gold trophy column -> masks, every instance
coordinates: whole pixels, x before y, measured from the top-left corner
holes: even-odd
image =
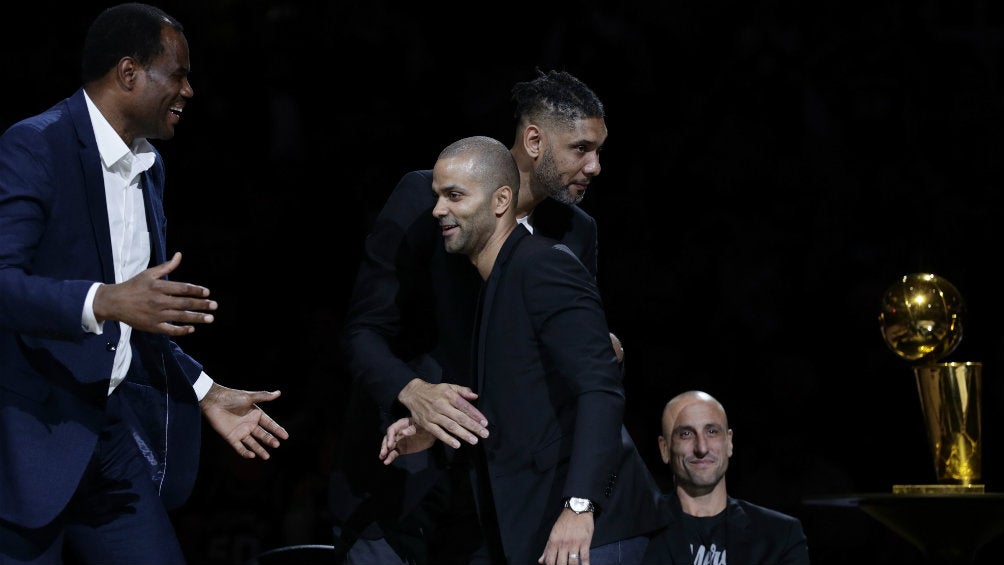
[[[983,493],[985,488],[981,481],[981,394],[982,364],[977,362],[951,363],[936,362],[955,350],[963,336],[962,318],[965,312],[965,304],[956,287],[942,277],[929,273],[906,275],[885,292],[879,319],[883,337],[892,351],[913,364],[917,388],[935,470],[936,484],[916,485],[893,485],[893,493]]]

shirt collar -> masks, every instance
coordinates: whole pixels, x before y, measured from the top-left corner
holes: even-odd
[[[135,156],[141,164],[140,170],[147,170],[153,163],[153,149],[145,137],[134,140],[131,150],[125,143],[89,97],[85,90],[84,96],[97,143],[99,154],[106,169],[110,170],[127,155]],[[125,162],[131,164],[132,158]]]

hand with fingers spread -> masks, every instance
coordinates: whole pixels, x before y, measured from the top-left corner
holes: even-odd
[[[425,429],[417,427],[410,418],[401,418],[388,427],[382,441],[379,457],[386,466],[392,463],[398,456],[416,453],[427,449],[434,445],[436,438]]]
[[[215,311],[218,306],[216,302],[207,298],[210,292],[208,288],[189,283],[164,280],[166,276],[180,265],[182,255],[178,251],[169,261],[147,269],[121,283],[100,285],[96,291],[93,303],[94,314],[99,322],[111,320],[123,322],[138,330],[175,336],[190,334],[196,330],[193,324],[213,323],[214,316],[205,312]]]
[[[264,391],[254,392],[232,389],[214,383],[200,404],[203,413],[212,426],[234,449],[240,456],[249,459],[258,457],[264,460],[269,459],[270,455],[266,448],[279,448],[280,440],[286,440],[289,436],[286,430],[262,410],[256,403],[271,401],[279,397],[281,393],[277,391],[266,392]]]
[[[477,444],[479,438],[487,438],[489,433],[486,427],[488,423],[484,415],[470,402],[478,398],[477,394],[467,387],[448,383],[432,384],[417,378],[407,384],[399,395],[399,399],[410,411],[412,424],[427,431],[435,438],[455,448],[460,448],[460,439],[472,445]]]

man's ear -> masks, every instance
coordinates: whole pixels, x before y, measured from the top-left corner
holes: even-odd
[[[533,124],[529,124],[524,128],[523,133],[522,140],[525,152],[532,158],[535,159],[540,155],[542,140],[542,133],[539,127]]]
[[[503,216],[508,210],[512,204],[513,189],[507,185],[503,185],[496,189],[494,194],[495,202],[495,215],[499,217]]]
[[[662,460],[665,464],[669,464],[670,460],[670,448],[668,440],[664,436],[660,435],[658,438],[658,443],[661,456]]]
[[[142,71],[142,67],[138,64],[136,60],[129,56],[121,58],[116,66],[116,78],[121,87],[126,90],[131,90],[135,88],[139,73]]]

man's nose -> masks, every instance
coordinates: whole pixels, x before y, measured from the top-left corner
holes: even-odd
[[[694,452],[696,456],[702,457],[708,453],[708,444],[707,440],[702,437],[698,437],[694,445]]]
[[[586,164],[583,169],[584,173],[590,176],[595,176],[599,175],[601,171],[601,167],[600,163],[599,154],[595,152],[591,153],[591,157]]]

